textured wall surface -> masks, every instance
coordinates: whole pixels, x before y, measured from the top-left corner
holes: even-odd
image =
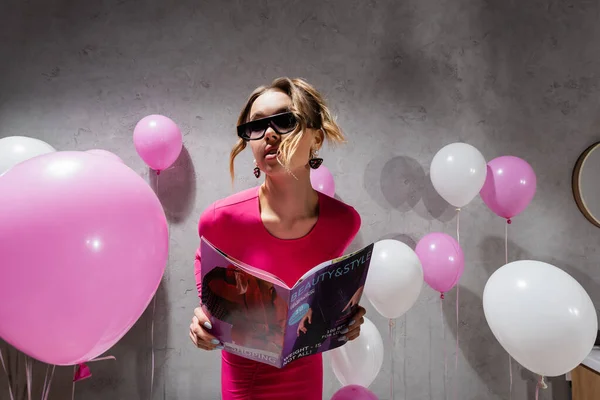
[[[595,0],[452,0],[216,1],[109,0],[92,2],[61,0],[4,0],[0,21],[0,136],[23,135],[40,138],[61,150],[105,149],[115,153],[156,187],[157,183],[137,155],[132,144],[132,130],[138,120],[149,113],[162,113],[176,120],[184,134],[184,151],[174,167],[160,175],[157,190],[169,217],[172,235],[170,262],[158,293],[155,320],[156,369],[154,399],[219,399],[219,354],[197,351],[188,340],[188,324],[197,301],[192,264],[197,241],[197,220],[204,207],[232,192],[228,176],[228,153],[235,140],[234,128],[238,113],[252,89],[281,75],[305,77],[325,94],[349,140],[345,146],[323,151],[325,163],[335,175],[338,197],[356,207],[363,217],[363,227],[353,247],[383,238],[396,238],[412,245],[430,231],[455,232],[454,210],[435,194],[428,175],[430,161],[437,150],[450,142],[465,141],[477,147],[488,160],[507,153],[527,159],[538,174],[538,192],[532,204],[509,228],[509,259],[533,258],[552,263],[572,274],[587,290],[600,308],[600,231],[583,218],[571,195],[571,172],[579,153],[599,138],[600,106],[600,7]],[[398,321],[394,343],[388,338],[388,323],[364,303],[385,339],[387,350],[384,368],[371,388],[383,399],[390,399],[390,378],[394,381],[395,399],[426,400],[449,398],[480,400],[508,399],[509,383],[508,359],[486,324],[481,301],[486,279],[504,263],[504,222],[491,214],[478,198],[461,212],[461,238],[467,263],[460,287],[460,321],[457,328],[454,291],[447,296],[442,314],[438,295],[425,287],[417,305]],[[76,384],[76,399],[149,399],[151,362],[150,309],[111,352],[118,360],[91,364],[93,378]],[[535,376],[514,366],[514,400],[534,398]],[[255,185],[250,153],[238,158],[235,191]],[[70,368],[58,368],[50,399],[71,397]],[[562,400],[568,399],[565,378],[554,378],[540,398]],[[327,363],[324,399],[340,387]],[[35,364],[36,392],[43,380],[44,365]],[[0,399],[8,398],[4,376],[0,374]],[[455,338],[459,334],[458,369],[455,373]],[[447,378],[444,382],[444,347],[447,351]]]

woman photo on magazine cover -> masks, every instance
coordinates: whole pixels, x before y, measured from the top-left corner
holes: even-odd
[[[353,207],[313,189],[310,179],[310,171],[320,167],[324,160],[318,155],[324,143],[339,144],[347,141],[321,94],[305,80],[283,77],[254,90],[243,106],[237,121],[237,141],[229,156],[230,175],[234,179],[234,162],[237,155],[249,147],[254,158],[254,165],[244,165],[243,173],[256,177],[258,185],[214,202],[203,211],[198,226],[199,237],[204,237],[223,252],[249,265],[274,275],[291,287],[309,270],[323,262],[342,256],[359,231],[362,219]],[[321,400],[323,395],[323,362],[321,353],[298,359],[280,369],[228,351],[221,351],[221,392],[223,400],[270,400],[275,399],[298,400]],[[190,339],[196,347],[205,350],[223,349],[222,345],[211,333],[212,325],[199,305],[194,311],[189,331]],[[365,309],[355,305],[348,318],[347,332],[336,339],[353,340],[359,335]],[[202,258],[199,248],[196,253],[195,271],[198,294],[202,293]]]
[[[230,264],[227,268],[217,267],[205,275],[203,282],[202,301],[211,315],[215,318],[232,325],[231,336],[233,344],[253,349],[277,353],[281,352],[287,312],[287,303],[278,296],[273,284],[253,276]]]

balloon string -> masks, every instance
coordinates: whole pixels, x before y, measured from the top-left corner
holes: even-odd
[[[12,388],[12,384],[9,373],[8,372],[4,358],[2,353],[2,349],[0,349],[0,361],[2,365],[4,371],[7,377],[8,381],[9,382],[8,387],[10,398],[12,400],[14,400],[14,396]]]
[[[459,208],[456,209],[457,213],[457,222],[456,226],[457,236],[457,241],[460,245],[460,213],[461,209]]]
[[[26,382],[27,388],[28,400],[31,400],[31,396],[32,378],[32,368],[33,368],[32,364],[32,360],[30,357],[26,356],[26,362],[25,366],[26,374]]]
[[[510,354],[508,354],[509,374],[509,400],[512,399],[513,378],[512,363],[512,358]],[[508,264],[508,227],[509,223],[505,224],[505,265]]]
[[[75,396],[75,379],[73,379],[72,388],[72,400],[74,400]],[[73,375],[74,377],[77,371],[77,367],[75,364],[73,372]]]
[[[86,362],[86,363],[90,363],[99,361],[108,360],[116,360],[116,357],[112,356],[107,356],[103,357],[95,358]]]
[[[155,360],[154,337],[154,324],[155,320],[156,300],[156,293],[153,300],[152,312],[151,331],[151,372],[150,395],[150,399],[152,399],[154,382],[155,364]]]
[[[456,287],[457,291],[456,304],[456,319],[457,325],[456,332],[456,336],[455,359],[455,366],[454,387],[454,400],[457,400],[458,373],[458,364],[459,342],[459,288],[458,284]]]
[[[49,395],[51,385],[54,375],[55,369],[55,365],[52,366],[52,371],[50,377],[48,381],[47,387],[46,387],[44,395],[43,400],[47,400]]]
[[[455,358],[455,370],[453,390],[454,394],[454,400],[457,400],[458,374],[458,364],[459,342],[459,330],[460,326],[459,319],[459,297],[460,287],[457,283],[456,290],[456,335]],[[457,241],[460,246],[460,213],[461,209],[457,207],[457,222],[456,227]]]
[[[547,387],[546,382],[545,384],[544,377],[542,376],[540,376],[538,381],[536,385],[535,398],[535,400],[539,400],[539,390],[542,389],[546,389]]]
[[[505,264],[508,264],[508,224],[506,224],[505,227]]]
[[[394,400],[394,367],[395,337],[395,319],[389,319],[389,335],[391,343],[392,348],[391,355],[391,362],[390,383],[390,400]]]
[[[446,399],[447,398],[446,393],[446,389],[447,367],[447,350],[445,334],[445,328],[443,312],[443,297],[441,297],[440,300],[440,312],[442,327],[443,348],[444,358],[444,380],[443,384],[444,390],[444,399]]]
[[[151,339],[151,368],[150,391],[150,399],[152,399],[153,395],[154,380],[155,370],[155,357],[154,334],[155,316],[156,306],[156,292],[153,299],[152,311],[151,324],[151,333],[150,331]],[[157,198],[159,195],[159,185],[160,179],[158,176],[159,173],[157,173],[156,184],[156,192]],[[170,232],[170,226],[169,229]]]
[[[44,379],[44,383],[42,388],[42,392],[41,399],[43,400],[46,392],[46,390],[49,374],[50,365],[47,365]]]
[[[21,359],[21,352],[17,352],[16,355],[16,367],[15,369],[16,373],[15,378],[13,382],[14,386],[15,394],[18,398],[22,397],[22,392],[20,386],[20,379],[19,379]]]

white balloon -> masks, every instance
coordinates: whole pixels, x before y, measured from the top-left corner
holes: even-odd
[[[486,284],[483,295],[483,306],[486,319],[494,335],[507,352],[519,363],[536,374],[550,377],[562,375],[572,370],[583,361],[592,349],[598,332],[598,323],[596,311],[588,294],[578,282],[564,271],[554,266],[543,262],[526,260],[509,263],[493,273]]]
[[[456,207],[463,207],[473,200],[480,192],[485,182],[487,173],[487,164],[485,159],[481,153],[473,146],[465,143],[453,143],[444,147],[435,154],[430,167],[430,175],[432,183],[435,189],[447,202]]]
[[[408,245],[396,240],[386,239],[375,243],[365,286],[365,294],[375,309],[383,316],[389,319],[397,318],[403,315],[414,305],[420,294],[423,284],[423,272],[420,260],[414,251]]]
[[[15,165],[19,163],[40,155],[51,153],[56,151],[52,146],[38,139],[21,136],[12,136],[0,139],[0,175],[3,174]]]
[[[359,385],[366,388],[370,386],[380,372],[383,362],[384,350],[382,338],[377,328],[368,318],[364,317],[364,322],[361,326],[360,331],[360,335],[355,339],[329,352],[333,371],[337,378],[343,386],[352,385]]]

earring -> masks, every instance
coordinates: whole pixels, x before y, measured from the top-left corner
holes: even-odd
[[[322,164],[323,163],[323,159],[322,158],[318,158],[318,151],[314,151],[311,156],[309,163],[310,168],[314,169],[318,169]]]
[[[255,167],[253,171],[254,175],[257,179],[260,177],[261,173],[261,171],[256,164],[256,161],[254,160]]]

